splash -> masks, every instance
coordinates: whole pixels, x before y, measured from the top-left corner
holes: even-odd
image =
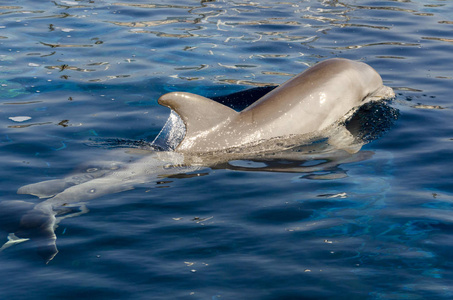
[[[172,110],[169,117],[164,126],[157,136],[151,144],[151,146],[159,150],[164,151],[172,151],[176,149],[176,148],[184,138],[186,132],[186,128],[184,123],[177,113]]]

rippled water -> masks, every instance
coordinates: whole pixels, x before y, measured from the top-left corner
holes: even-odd
[[[157,98],[165,92],[180,90],[214,97],[256,86],[277,85],[324,58],[341,57],[363,61],[374,67],[382,76],[385,84],[394,88],[398,96],[390,105],[401,112],[398,121],[384,136],[362,148],[362,153],[369,153],[369,159],[339,165],[334,171],[348,176],[322,177],[325,172],[295,173],[252,172],[224,169],[207,169],[195,176],[165,179],[121,193],[108,195],[85,204],[89,212],[63,219],[56,230],[59,253],[47,266],[31,242],[20,243],[1,252],[0,294],[3,299],[242,299],[451,299],[453,295],[453,258],[451,252],[453,228],[453,179],[451,158],[453,153],[452,99],[453,2],[449,1],[191,1],[83,1],[25,1],[15,4],[0,3],[0,93],[1,201],[20,200],[38,203],[40,199],[15,193],[22,185],[63,177],[111,154],[112,149],[92,145],[99,139],[153,140],[165,122],[170,111],[157,105]],[[8,221],[0,220],[0,231],[5,241],[10,230]]]

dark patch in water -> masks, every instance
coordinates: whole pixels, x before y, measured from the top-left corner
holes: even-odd
[[[213,97],[211,99],[234,109],[237,111],[240,111],[249,106],[268,93],[278,86],[266,86],[264,87],[259,87],[248,89],[223,96],[219,96]]]
[[[392,128],[399,116],[399,110],[390,106],[387,102],[381,101],[379,102],[369,102],[360,107],[351,119],[346,122],[346,128],[357,138],[367,143],[378,139],[381,137]]]
[[[296,222],[309,218],[313,212],[312,210],[301,209],[300,207],[271,207],[258,210],[253,213],[249,215],[248,219],[258,223],[269,224],[280,224]]]

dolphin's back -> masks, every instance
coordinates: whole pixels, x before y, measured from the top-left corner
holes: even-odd
[[[292,78],[261,98],[241,112],[241,117],[252,122],[260,122],[260,127],[268,124],[275,129],[282,126],[277,125],[279,120],[287,123],[286,129],[291,128],[292,132],[285,131],[288,134],[296,134],[302,131],[310,131],[322,129],[321,127],[325,127],[343,116],[351,109],[360,105],[367,96],[382,86],[382,80],[379,74],[371,67],[363,63],[344,59],[329,59],[312,67]],[[260,119],[265,122],[261,124]]]

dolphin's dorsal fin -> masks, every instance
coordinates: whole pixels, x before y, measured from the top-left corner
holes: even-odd
[[[163,95],[158,99],[158,103],[175,111],[181,118],[185,124],[186,128],[186,138],[195,136],[220,124],[225,122],[236,116],[238,112],[224,105],[207,98],[194,94],[183,92],[173,92]]]

